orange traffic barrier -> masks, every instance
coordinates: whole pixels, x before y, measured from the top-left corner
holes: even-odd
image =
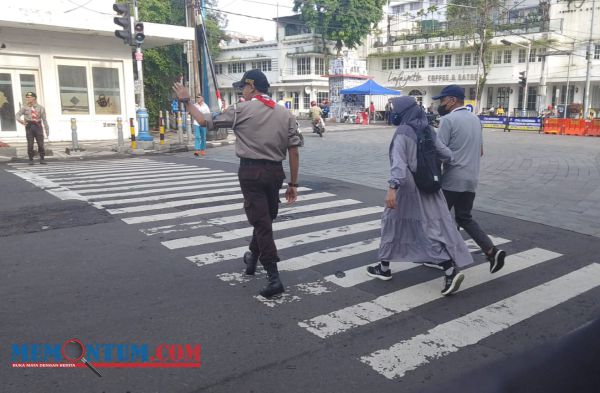
[[[590,121],[590,123],[587,135],[589,136],[593,136],[600,137],[600,119],[594,119]]]
[[[561,119],[553,118],[547,118],[543,119],[543,129],[545,134],[558,134],[562,133],[560,128],[559,121]]]
[[[580,119],[569,119],[566,125],[565,132],[568,135],[582,136],[585,135],[585,125],[584,120]]]

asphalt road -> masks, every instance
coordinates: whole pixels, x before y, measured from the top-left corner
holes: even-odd
[[[479,206],[483,211],[494,195],[507,203],[521,195],[528,195],[508,213],[477,211],[476,219],[510,255],[504,270],[491,276],[482,255],[473,249],[476,265],[467,270],[462,290],[448,299],[438,295],[443,281],[438,271],[410,264],[394,264],[395,278],[387,283],[369,279],[363,272],[364,266],[376,262],[378,226],[385,182],[385,153],[391,130],[381,130],[368,136],[359,131],[329,133],[322,139],[306,135],[301,182],[303,199],[294,208],[283,205],[276,231],[286,295],[270,302],[255,297],[265,279],[262,272],[253,278],[242,277],[241,252],[247,244],[248,235],[235,180],[236,166],[232,148],[210,149],[208,159],[198,160],[182,154],[120,160],[95,160],[30,167],[0,166],[2,204],[0,210],[0,294],[4,300],[0,306],[0,392],[352,392],[466,391],[461,379],[488,366],[494,370],[483,374],[488,382],[500,376],[499,369],[526,350],[545,346],[599,316],[600,277],[599,240],[591,234],[594,223],[581,220],[581,228],[570,228],[578,222],[578,213],[565,209],[556,215],[548,208],[540,219],[518,216],[523,212],[562,200],[554,192],[579,192],[579,205],[598,192],[597,154],[591,145],[600,139],[590,139],[577,148],[565,140],[555,149],[577,158],[541,157],[540,145],[551,150],[555,142],[538,135],[488,133]],[[74,336],[85,343],[146,344],[152,349],[162,343],[192,343],[201,344],[201,368],[100,368],[102,379],[85,369],[14,369],[16,343],[60,344]],[[512,187],[527,181],[525,161],[538,154],[529,171],[543,173],[553,160],[577,163],[578,174],[565,183],[556,175],[539,186]],[[498,170],[502,156],[510,170]],[[535,199],[545,189],[547,201]],[[551,218],[566,215],[565,224]],[[498,193],[485,194],[490,186]]]

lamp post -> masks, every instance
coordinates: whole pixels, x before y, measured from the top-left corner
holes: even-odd
[[[530,59],[531,47],[531,41],[528,41],[528,45],[518,44],[520,43],[514,43],[504,39],[501,42],[501,43],[508,46],[515,45],[525,48],[527,48],[526,60],[525,79],[523,98],[522,107],[522,114],[524,117],[526,113],[528,94],[528,72]]]

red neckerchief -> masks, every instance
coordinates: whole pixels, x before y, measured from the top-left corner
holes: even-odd
[[[276,104],[271,98],[265,95],[256,95],[252,98],[254,98],[260,101],[267,106],[271,108],[274,108]]]

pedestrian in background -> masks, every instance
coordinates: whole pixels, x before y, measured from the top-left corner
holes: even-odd
[[[49,136],[49,128],[46,116],[45,108],[37,103],[37,95],[33,92],[27,92],[25,96],[26,101],[26,105],[21,107],[19,111],[16,114],[17,121],[25,126],[27,143],[27,149],[29,160],[29,165],[33,165],[34,151],[34,138],[37,143],[40,160],[40,164],[46,164],[45,159],[44,136],[44,129],[46,138]],[[22,115],[25,120],[20,120]]]
[[[195,118],[193,119],[195,138],[195,150],[194,155],[197,157],[206,155],[206,136],[207,132],[206,128],[200,125]],[[198,94],[196,97],[196,102],[194,105],[197,109],[207,117],[210,115],[210,110],[207,104],[206,104],[202,95]]]
[[[392,278],[389,266],[390,261],[414,262],[419,263],[432,262],[440,265],[444,270],[444,285],[441,293],[446,296],[458,290],[465,276],[458,269],[474,262],[472,257],[452,218],[441,190],[431,193],[424,193],[416,186],[412,173],[417,171],[417,133],[421,133],[429,127],[425,113],[413,97],[406,96],[392,99],[393,109],[392,115],[394,125],[398,125],[389,149],[390,169],[389,187],[385,199],[385,208],[382,219],[381,240],[378,255],[381,263],[367,268],[367,275],[383,280],[388,280]],[[435,133],[431,130],[438,156],[443,161],[448,162],[452,157],[452,152],[437,140]]]
[[[386,124],[391,125],[391,112],[392,108],[391,99],[388,99],[388,100],[385,106],[385,115],[384,113]]]
[[[489,237],[472,217],[472,210],[478,184],[480,167],[480,160],[483,154],[482,126],[478,117],[471,112],[464,105],[464,91],[459,85],[449,85],[444,88],[439,95],[432,98],[441,101],[437,112],[442,116],[438,130],[438,136],[442,143],[449,147],[453,154],[453,160],[444,164],[443,168],[442,187],[449,209],[454,209],[457,224],[465,230],[484,252],[490,264],[490,272],[494,273],[502,269],[506,255],[505,251],[496,248]]]
[[[369,117],[370,121],[374,121],[375,115],[375,107],[374,102],[371,101],[369,107]]]
[[[285,178],[282,162],[289,153],[290,181],[285,194],[288,203],[294,203],[297,198],[299,159],[298,147],[301,143],[295,117],[284,107],[276,104],[267,93],[270,86],[266,77],[259,69],[246,71],[241,81],[233,84],[234,88],[240,90],[246,102],[235,104],[213,118],[204,116],[202,112],[189,103],[189,92],[182,84],[176,83],[173,88],[180,100],[186,103],[189,111],[201,126],[205,126],[210,130],[220,128],[232,128],[236,136],[235,151],[240,160],[238,175],[244,199],[244,208],[249,222],[254,229],[248,252],[244,253],[243,260],[246,265],[245,273],[253,276],[259,260],[267,272],[267,285],[260,291],[260,295],[267,298],[284,292],[284,287],[280,279],[277,264],[280,260],[273,237],[272,222],[277,217],[279,205],[279,191]]]

